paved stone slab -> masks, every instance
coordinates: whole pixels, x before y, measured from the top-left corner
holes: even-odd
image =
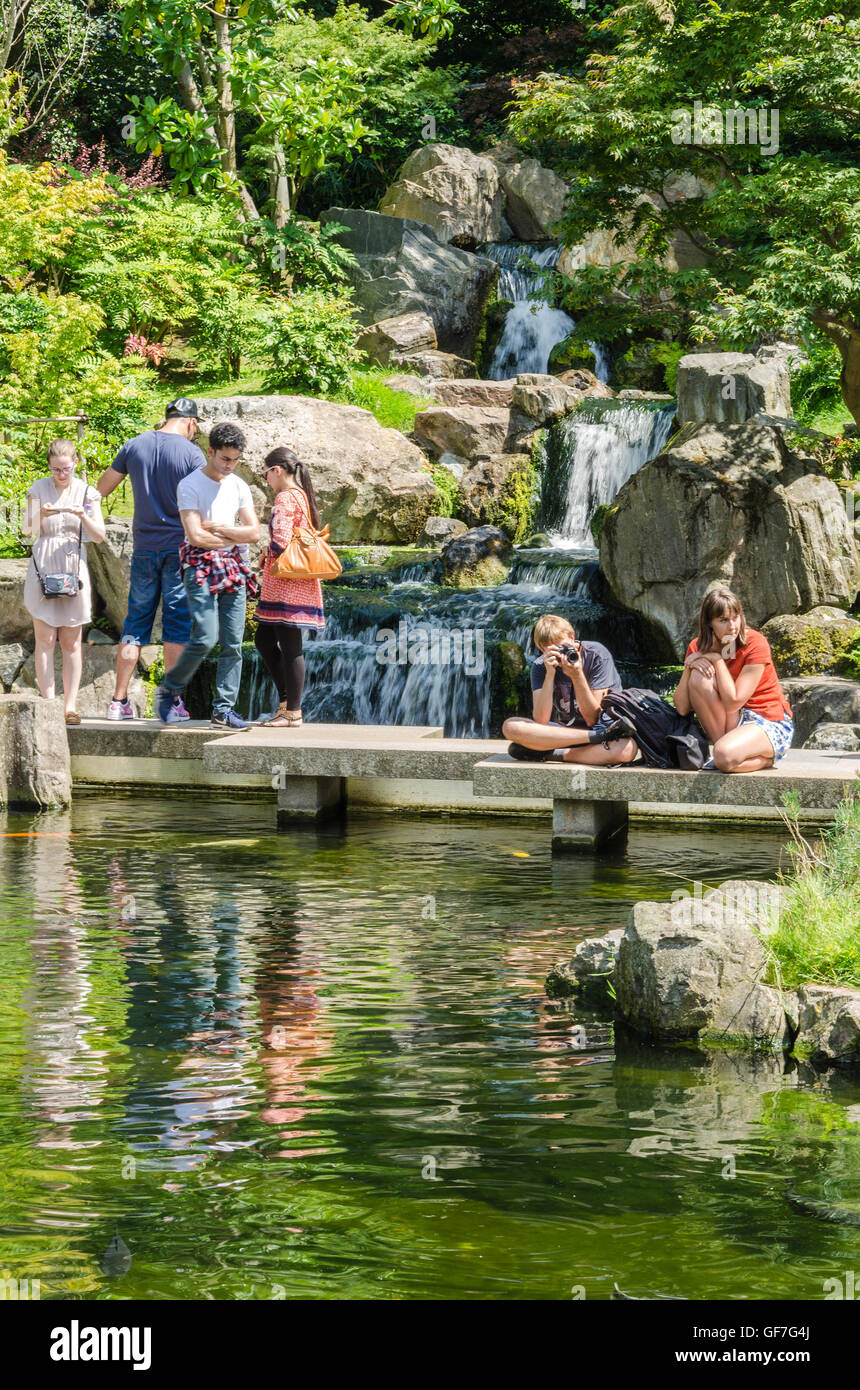
[[[260,728],[233,735],[204,748],[204,765],[210,773],[251,773],[270,778],[278,767],[288,777],[321,777],[471,780],[475,763],[507,748],[504,740],[458,739],[440,737],[437,730],[411,727],[312,725],[297,730]]]
[[[617,768],[589,768],[573,764],[517,762],[503,753],[477,763],[473,777],[475,793],[485,796],[517,796],[579,801],[624,801],[636,803],[666,802],[693,806],[760,807],[780,807],[783,794],[796,790],[805,809],[833,809],[860,777],[860,756],[828,751],[791,750],[777,767],[759,773],[731,774],[666,771],[633,765]]]

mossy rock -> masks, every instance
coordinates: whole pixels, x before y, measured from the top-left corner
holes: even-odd
[[[493,298],[487,305],[476,340],[473,355],[478,376],[483,377],[488,371],[503,333],[507,316],[513,305],[512,301],[502,298]]]
[[[487,587],[495,587],[506,582],[509,572],[509,566],[496,555],[488,555],[478,560],[472,565],[459,568],[457,572],[444,580],[444,584],[448,587],[460,590],[469,590]]]
[[[770,644],[777,672],[782,677],[792,677],[839,673],[860,633],[860,623],[842,610],[831,606],[822,605],[805,614],[776,616],[765,623],[762,630]]]
[[[555,345],[550,352],[548,368],[550,373],[558,373],[573,368],[583,368],[594,374],[596,367],[596,359],[593,351],[587,344],[577,340],[572,334]]]
[[[620,389],[637,389],[653,392],[675,391],[678,362],[687,350],[682,344],[651,338],[646,338],[634,343],[614,362],[614,384]]]

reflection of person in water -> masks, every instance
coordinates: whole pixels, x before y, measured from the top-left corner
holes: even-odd
[[[308,1064],[332,1053],[333,1033],[319,1028],[323,1007],[312,983],[320,972],[318,962],[303,953],[295,914],[291,913],[271,922],[260,938],[257,969],[254,978],[262,1028],[261,1063],[266,1082],[267,1102],[261,1116],[268,1124],[287,1127],[281,1134],[286,1141],[313,1138],[319,1131],[290,1128],[303,1121],[310,1112],[309,1102],[317,1099],[308,1088],[310,1082],[319,1078],[322,1068]],[[328,1152],[327,1148],[306,1146],[281,1150],[279,1157],[300,1157]]]

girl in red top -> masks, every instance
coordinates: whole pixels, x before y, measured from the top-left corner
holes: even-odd
[[[717,586],[705,596],[700,613],[698,635],[687,648],[683,675],[672,699],[679,714],[693,713],[713,746],[713,757],[704,769],[725,772],[748,772],[766,769],[784,756],[792,741],[794,726],[791,710],[783,694],[766,637],[747,626],[740,600],[731,590]]]

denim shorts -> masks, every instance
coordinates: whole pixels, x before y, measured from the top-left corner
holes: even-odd
[[[133,551],[131,563],[128,608],[121,641],[141,646],[149,644],[159,601],[162,605],[162,641],[184,645],[190,638],[191,622],[186,595],[179,567],[179,552],[176,548],[162,551]]]
[[[741,727],[744,723],[757,723],[763,728],[773,747],[775,763],[784,757],[792,742],[794,731],[794,720],[787,714],[781,721],[772,721],[761,715],[751,711],[747,708],[743,708],[737,727]]]

